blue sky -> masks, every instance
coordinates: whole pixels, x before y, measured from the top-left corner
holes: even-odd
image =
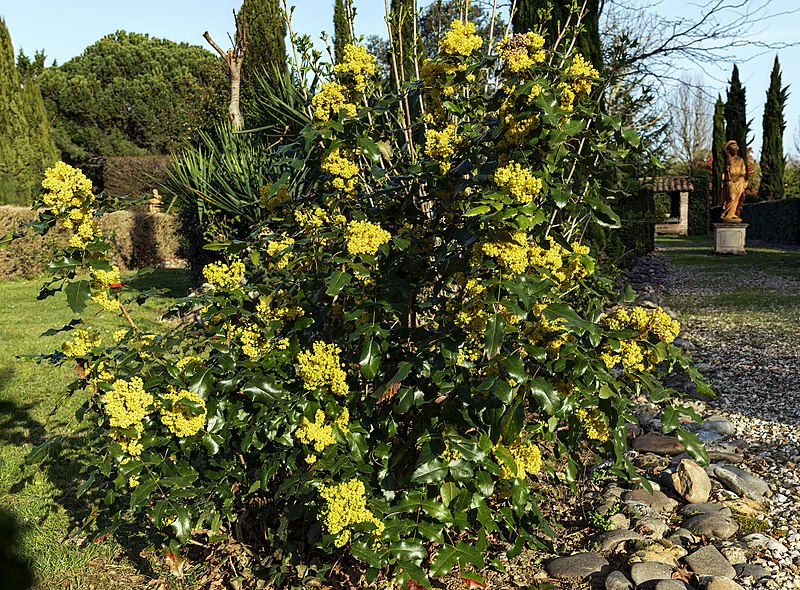
[[[207,29],[221,46],[228,47],[227,36],[233,29],[232,10],[240,6],[242,0],[138,0],[134,2],[113,0],[0,0],[0,13],[9,28],[16,52],[20,49],[31,55],[42,48],[48,56],[48,64],[54,59],[61,63],[81,53],[83,49],[105,35],[120,29],[205,46],[202,35]],[[752,120],[754,152],[758,154],[761,141],[761,121],[765,96],[775,52],[749,47],[738,50],[736,58],[747,93],[748,115]],[[800,46],[779,51],[783,74],[783,82],[791,87],[786,111],[787,129],[784,141],[787,151],[796,152],[794,137],[800,127]],[[293,29],[317,38],[322,30],[332,31],[332,14],[333,0],[294,0],[296,7],[293,20]],[[751,30],[752,39],[775,42],[794,42],[800,39],[800,13],[795,12],[756,26]],[[356,19],[357,34],[385,36],[384,0],[353,0],[359,15]],[[731,64],[722,62],[705,66],[701,72],[711,94],[721,93],[724,101],[727,82],[730,76]],[[696,2],[687,0],[657,1],[658,10],[668,11],[674,15],[690,16],[696,13]],[[775,13],[794,10],[798,7],[798,0],[769,0],[769,10]],[[682,72],[701,71],[690,63],[678,63],[673,74],[678,78]],[[430,0],[417,0],[421,5]]]

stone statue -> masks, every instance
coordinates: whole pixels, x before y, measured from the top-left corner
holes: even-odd
[[[741,223],[741,213],[744,200],[744,194],[746,186],[746,166],[744,160],[738,155],[739,149],[736,140],[730,140],[724,145],[725,159],[725,165],[722,180],[722,205],[723,209],[721,219],[723,223]]]

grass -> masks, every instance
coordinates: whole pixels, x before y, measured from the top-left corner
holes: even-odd
[[[673,265],[691,267],[705,278],[704,284],[698,286],[702,292],[670,297],[670,304],[687,316],[712,313],[723,309],[730,320],[740,324],[758,324],[782,331],[785,327],[800,324],[800,307],[797,300],[800,295],[800,251],[785,250],[763,245],[746,245],[747,254],[742,256],[713,255],[713,237],[697,237],[665,236],[657,238],[657,246]]]
[[[57,405],[58,397],[72,379],[69,368],[43,365],[17,357],[56,350],[67,336],[40,337],[47,328],[64,326],[73,317],[61,294],[42,301],[35,300],[42,280],[0,282],[0,342],[4,343],[0,351],[0,509],[8,511],[14,516],[20,528],[18,553],[30,562],[37,584],[35,589],[65,588],[70,589],[89,588],[106,589],[144,587],[147,577],[156,576],[149,564],[140,558],[134,544],[111,539],[98,543],[83,543],[68,536],[75,519],[85,509],[74,496],[80,480],[73,450],[65,449],[59,458],[42,466],[25,466],[25,457],[33,447],[52,435],[61,434],[71,443],[70,448],[79,448],[83,435],[73,413],[84,402],[80,395]],[[189,287],[185,271],[163,269],[141,278],[134,287],[141,289],[159,287],[168,288],[176,296],[184,295]],[[156,297],[133,311],[143,330],[158,330],[160,312],[171,302],[171,297]],[[121,319],[110,317],[97,318],[96,324],[105,340],[112,331],[124,326]]]

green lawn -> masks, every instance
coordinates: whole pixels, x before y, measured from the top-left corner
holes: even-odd
[[[138,556],[139,550],[134,543],[121,544],[113,538],[96,544],[69,537],[72,519],[81,516],[85,509],[74,497],[79,482],[77,465],[71,459],[75,452],[66,448],[57,458],[42,465],[25,466],[24,461],[28,452],[50,435],[62,434],[70,445],[80,447],[82,433],[74,418],[74,411],[83,401],[80,395],[59,404],[59,397],[71,379],[69,367],[54,367],[16,358],[21,355],[48,352],[60,347],[64,334],[48,337],[39,336],[49,328],[64,325],[73,317],[61,294],[43,301],[35,300],[42,280],[0,282],[0,435],[0,509],[11,511],[21,528],[20,554],[31,562],[37,582],[36,590],[91,588],[103,589],[142,587],[152,572],[147,561]],[[188,285],[186,270],[159,270],[139,280],[137,287],[141,289],[153,286],[171,289],[173,296],[185,295]],[[133,310],[143,330],[157,330],[160,312],[171,302],[169,296],[150,299],[142,308]],[[125,326],[120,318],[98,318],[97,325],[104,338],[110,338],[111,331]]]

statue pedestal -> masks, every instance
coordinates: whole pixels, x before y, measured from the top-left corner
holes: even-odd
[[[713,223],[714,231],[714,254],[733,254],[742,255],[746,254],[745,247],[746,228],[750,224],[740,223]]]

